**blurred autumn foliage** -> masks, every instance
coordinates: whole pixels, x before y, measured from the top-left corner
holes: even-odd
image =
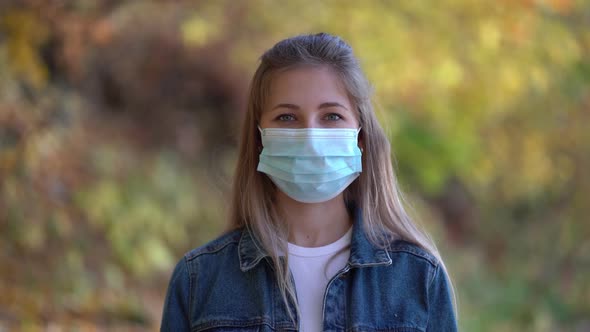
[[[457,289],[462,331],[589,331],[590,327],[590,111],[590,2],[579,0],[473,2],[468,0],[412,1],[113,1],[45,1],[25,0],[0,2],[0,331],[87,330],[157,330],[167,281],[173,265],[184,252],[215,237],[223,228],[236,145],[248,82],[257,64],[257,56],[280,39],[297,34],[324,31],[343,36],[353,47],[374,87],[381,121],[390,135],[397,168],[419,220],[437,238]]]

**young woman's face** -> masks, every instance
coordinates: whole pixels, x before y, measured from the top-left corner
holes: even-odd
[[[260,128],[359,128],[358,116],[352,105],[344,88],[337,75],[328,67],[300,67],[275,74],[272,78],[269,97],[261,115]]]

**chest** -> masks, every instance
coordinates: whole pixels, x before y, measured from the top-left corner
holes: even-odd
[[[424,331],[427,324],[427,312],[426,289],[416,282],[416,277],[403,271],[396,271],[386,267],[346,268],[340,270],[328,280],[322,292],[321,310],[323,331]],[[193,276],[191,294],[190,314],[192,331],[296,331],[301,322],[297,319],[297,326],[289,318],[287,307],[284,302],[271,269],[268,265],[262,264],[246,272],[238,271],[229,275],[210,277],[206,279]],[[305,286],[297,284],[298,289]],[[300,306],[307,305],[300,302]]]

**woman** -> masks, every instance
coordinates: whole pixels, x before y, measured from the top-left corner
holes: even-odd
[[[252,81],[234,182],[230,221],[232,231],[209,243],[186,254],[175,268],[169,285],[161,331],[271,331],[284,330],[317,331],[457,331],[452,299],[452,291],[444,265],[435,247],[415,225],[404,210],[391,163],[389,142],[377,121],[370,102],[370,88],[350,47],[338,37],[322,33],[294,37],[278,43],[264,54]]]

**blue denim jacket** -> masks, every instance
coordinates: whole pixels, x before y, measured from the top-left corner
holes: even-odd
[[[386,331],[409,332],[458,331],[449,290],[449,283],[441,266],[435,257],[415,245],[402,241],[395,241],[389,250],[380,249],[371,244],[362,230],[358,216],[353,227],[350,257],[345,268],[335,275],[328,284],[324,298],[324,331]],[[266,255],[260,251],[249,231],[244,229],[234,231],[186,254],[177,265],[170,280],[164,307],[160,331],[298,331],[298,322],[291,321],[275,280],[272,267]]]

